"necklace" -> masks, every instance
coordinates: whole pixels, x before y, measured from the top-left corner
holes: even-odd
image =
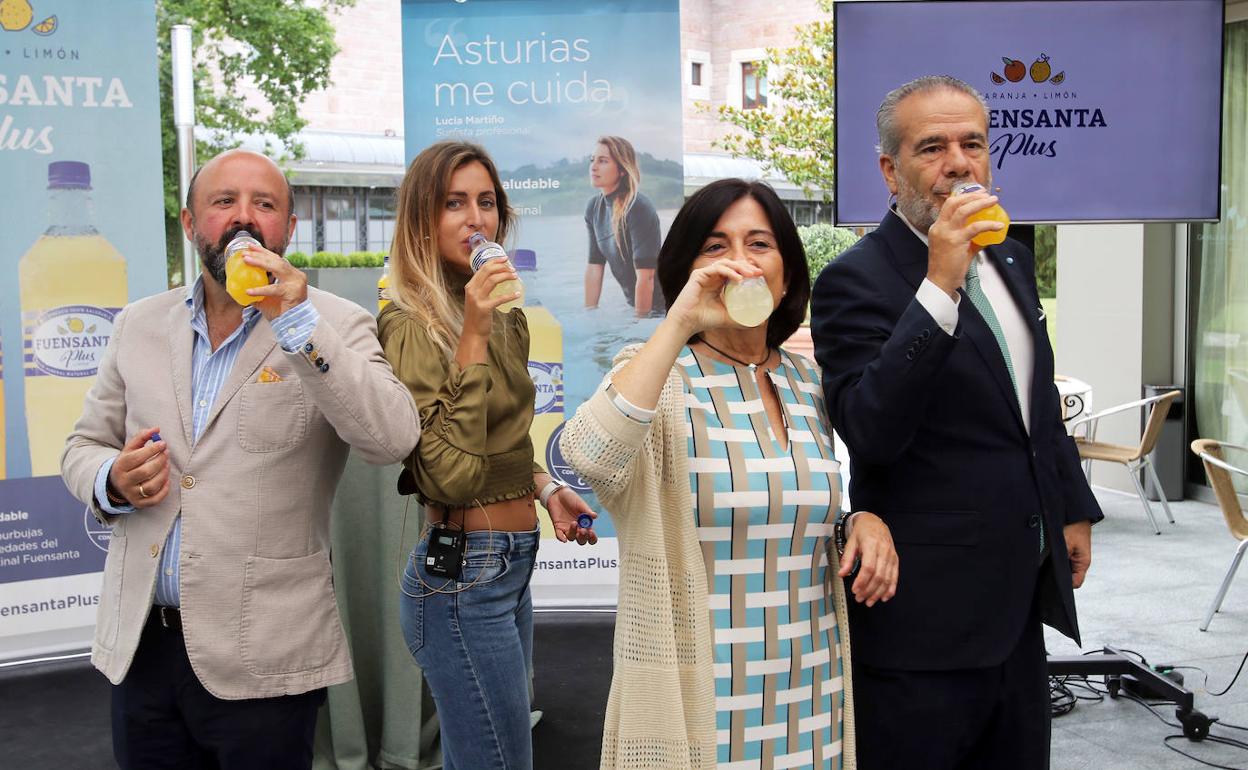
[[[721,356],[741,366],[748,367],[753,372],[757,367],[766,363],[771,358],[771,349],[767,349],[763,359],[757,363],[751,363],[737,358],[721,350],[710,343],[703,337],[699,337],[699,341]]]

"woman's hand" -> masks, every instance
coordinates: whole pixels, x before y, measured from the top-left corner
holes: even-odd
[[[567,487],[563,487],[551,494],[547,501],[547,510],[557,538],[561,542],[574,541],[580,545],[594,545],[597,541],[597,536],[593,529],[578,527],[578,515],[587,514],[596,520],[597,515],[575,491]]]
[[[854,514],[851,529],[840,564],[838,576],[845,577],[851,573],[856,560],[861,559],[858,575],[851,587],[855,600],[870,607],[878,601],[886,602],[895,595],[898,581],[899,561],[888,526],[874,513],[862,511]]]
[[[465,287],[464,334],[472,333],[482,338],[488,338],[491,330],[493,311],[500,306],[519,297],[519,293],[511,293],[492,298],[488,295],[500,284],[509,280],[517,280],[518,277],[509,260],[501,259],[492,259],[479,269],[467,283]]]
[[[668,318],[674,318],[688,330],[689,336],[710,329],[726,325],[729,321],[726,308],[722,300],[722,292],[727,281],[737,281],[764,274],[761,269],[745,261],[721,259],[692,271],[684,287],[668,311]]]

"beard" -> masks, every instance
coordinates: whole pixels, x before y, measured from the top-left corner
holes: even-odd
[[[897,174],[897,207],[914,228],[925,234],[939,216],[943,201],[937,196],[947,196],[955,185],[964,182],[976,183],[972,175],[944,180],[926,195],[911,185],[905,175]],[[987,191],[991,190],[991,173],[984,187]]]
[[[241,232],[247,232],[258,241],[267,250],[279,255],[283,254],[288,244],[284,241],[278,244],[268,244],[261,235],[248,227],[238,226],[226,230],[216,243],[211,242],[197,230],[192,222],[193,241],[205,272],[224,287],[226,281],[226,257],[225,250],[230,241]]]

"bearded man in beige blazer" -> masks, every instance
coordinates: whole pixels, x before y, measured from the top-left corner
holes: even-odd
[[[180,288],[132,303],[118,314],[112,339],[61,461],[68,488],[112,528],[92,653],[93,663],[114,683],[112,705],[114,753],[122,768],[310,768],[313,730],[325,687],[351,679],[352,667],[334,596],[330,563],[329,510],[350,446],[371,463],[396,463],[411,453],[420,434],[416,406],[383,357],[372,315],[353,303],[307,286],[306,276],[281,257],[295,228],[292,190],[279,168],[264,155],[233,150],[208,161],[192,180],[181,222],[201,257],[204,273],[189,290]],[[244,260],[271,273],[274,283],[248,292],[260,300],[245,309],[225,292],[224,247],[244,229],[261,242]]]

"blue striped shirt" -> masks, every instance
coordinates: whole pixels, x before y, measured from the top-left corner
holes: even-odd
[[[216,398],[251,332],[262,316],[254,305],[243,308],[241,324],[216,350],[212,350],[204,307],[203,279],[201,275],[189,290],[185,301],[192,313],[191,328],[194,334],[192,365],[193,441],[197,442],[204,429]],[[156,605],[176,607],[180,605],[179,566],[181,518],[179,513],[162,551],[154,601]],[[319,314],[309,299],[272,320],[272,327],[283,330],[280,340],[282,349],[293,354],[310,338],[319,320]],[[100,508],[110,514],[119,515],[135,511],[134,506],[114,506],[108,501],[105,485],[115,457],[103,464],[96,477],[95,494]]]

